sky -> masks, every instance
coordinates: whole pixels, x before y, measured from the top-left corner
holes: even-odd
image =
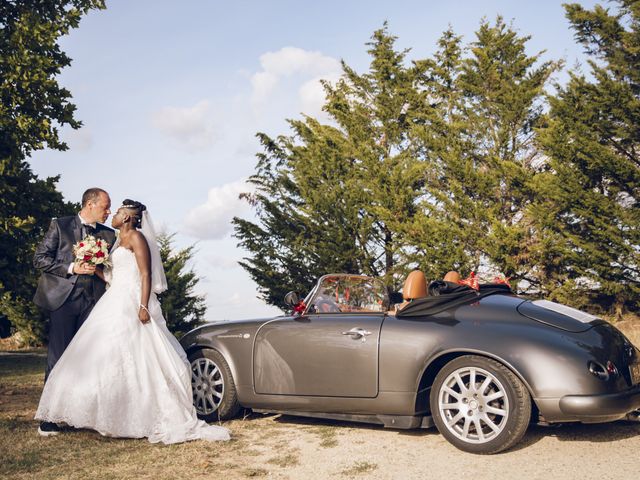
[[[564,60],[569,68],[586,60],[574,39],[560,1],[490,0],[384,0],[325,0],[321,2],[283,0],[222,2],[217,0],[107,0],[107,10],[92,12],[59,44],[74,62],[59,75],[59,82],[71,92],[83,127],[78,130],[63,128],[60,134],[70,147],[64,152],[45,150],[34,153],[29,163],[40,177],[62,175],[58,185],[67,200],[79,201],[84,190],[97,185],[109,191],[115,211],[125,197],[144,202],[159,229],[175,234],[175,248],[196,245],[192,266],[201,279],[196,292],[206,295],[208,321],[271,316],[282,312],[258,299],[257,286],[237,262],[248,254],[237,247],[231,223],[232,217],[254,218],[250,207],[237,196],[251,189],[244,181],[253,173],[260,148],[255,136],[260,131],[272,136],[291,134],[286,120],[300,118],[302,113],[326,120],[321,108],[324,98],[319,79],[336,80],[341,74],[340,60],[361,73],[368,71],[367,41],[387,20],[389,32],[397,37],[397,49],[411,48],[406,60],[426,58],[434,53],[439,36],[450,26],[469,43],[483,18],[493,21],[499,14],[521,34],[532,36],[527,45],[529,55],[545,50],[541,60]],[[578,2],[590,9],[597,2]],[[566,71],[557,78],[562,82]]]

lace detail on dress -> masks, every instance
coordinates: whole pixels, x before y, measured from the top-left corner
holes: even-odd
[[[52,371],[44,388],[35,419],[68,424],[75,427],[95,429],[104,436],[138,438],[146,437],[152,442],[175,443],[198,439],[227,441],[230,437],[227,428],[209,425],[198,419],[193,405],[189,366],[185,352],[167,328],[156,296],[151,294],[149,309],[152,321],[144,326],[138,319],[141,280],[134,253],[120,246],[112,253],[111,284]]]

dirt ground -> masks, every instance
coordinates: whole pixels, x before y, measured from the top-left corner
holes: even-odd
[[[594,425],[569,424],[557,427],[531,426],[522,441],[511,450],[492,456],[471,455],[455,449],[435,429],[407,431],[391,430],[376,426],[273,415],[250,414],[225,424],[232,431],[233,441],[221,443],[192,442],[173,446],[152,445],[144,440],[107,439],[91,431],[67,431],[55,438],[41,438],[36,434],[37,424],[33,418],[42,386],[44,359],[42,351],[6,352],[0,354],[0,479],[145,479],[206,478],[227,480],[248,478],[301,479],[437,479],[466,478],[475,480],[524,478],[529,479],[598,479],[635,480],[640,477],[640,423],[619,422]],[[617,324],[636,344],[640,346],[640,323]]]
[[[195,478],[230,479],[252,478],[303,479],[352,478],[357,479],[430,479],[468,478],[476,480],[502,478],[555,479],[637,479],[640,471],[640,424],[623,422],[597,425],[567,425],[555,428],[531,426],[522,441],[513,450],[492,456],[471,455],[455,449],[435,430],[400,431],[352,423],[313,420],[288,416],[252,414],[225,424],[232,431],[233,441],[225,443],[194,442],[172,446],[152,445],[144,440],[106,439],[92,431],[68,431],[55,438],[41,438],[36,433],[37,423],[32,421],[42,384],[43,356],[34,353],[18,354],[0,354],[0,478],[23,479],[88,478],[131,479]]]

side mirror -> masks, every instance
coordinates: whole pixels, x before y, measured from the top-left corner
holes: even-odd
[[[285,295],[284,300],[285,304],[290,306],[293,307],[297,306],[300,302],[300,298],[297,292],[290,291],[292,292],[289,292]]]

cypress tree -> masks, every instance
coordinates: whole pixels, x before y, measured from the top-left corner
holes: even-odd
[[[319,276],[331,272],[363,273],[383,277],[392,285],[404,266],[398,264],[402,254],[402,245],[396,233],[398,225],[415,213],[420,177],[414,170],[415,162],[408,148],[408,133],[415,95],[414,84],[416,68],[404,64],[407,51],[396,51],[394,37],[388,34],[386,25],[373,34],[368,51],[371,57],[370,70],[360,75],[343,62],[343,76],[336,85],[324,84],[327,97],[325,108],[335,124],[323,125],[311,118],[289,122],[294,134],[273,139],[263,134],[258,135],[265,150],[258,157],[256,172],[249,180],[256,186],[256,194],[244,196],[255,206],[258,223],[239,218],[233,219],[238,244],[250,253],[241,263],[259,286],[262,296],[268,303],[283,306],[282,299],[287,290],[309,291]]]
[[[546,290],[559,299],[579,306],[594,302],[604,309],[612,308],[620,316],[626,308],[636,309],[640,298],[640,160],[638,155],[640,145],[640,1],[618,0],[615,14],[600,6],[588,11],[577,4],[565,5],[567,16],[575,32],[575,38],[589,56],[589,75],[574,71],[566,87],[559,87],[557,95],[550,99],[551,108],[547,125],[540,132],[540,141],[548,156],[548,169],[537,181],[538,200],[535,210],[541,233],[545,234],[544,247],[555,254],[542,257],[540,279]]]

